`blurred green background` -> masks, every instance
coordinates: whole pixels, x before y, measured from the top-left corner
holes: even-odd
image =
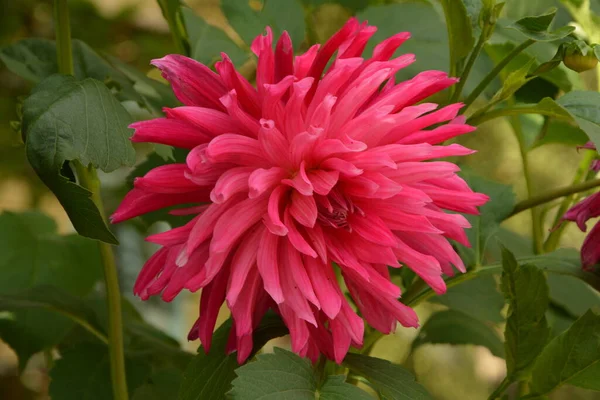
[[[112,55],[158,79],[159,75],[149,65],[150,60],[176,51],[157,2],[153,0],[71,0],[72,36],[84,41],[101,54]],[[424,345],[408,358],[409,346],[418,331],[400,328],[397,333],[380,341],[372,355],[411,365],[419,379],[436,398],[446,400],[483,400],[504,376],[504,361],[494,356],[486,348],[473,346]],[[0,210],[21,211],[35,208],[55,219],[61,233],[73,232],[73,228],[56,199],[42,184],[28,164],[19,134],[12,129],[10,122],[17,119],[18,100],[29,93],[32,84],[19,78],[0,64]],[[122,244],[117,248],[122,290],[152,323],[181,340],[189,351],[195,351],[198,343],[185,343],[186,332],[197,316],[198,298],[196,294],[185,294],[169,305],[154,300],[144,304],[130,295],[133,282],[142,264],[155,249],[143,241],[148,231],[165,230],[165,223],[157,223],[149,228],[135,222],[113,227]],[[507,121],[496,120],[482,126],[477,132],[461,141],[479,152],[469,157],[463,165],[500,182],[512,185],[519,199],[524,198],[525,188],[518,146]],[[47,0],[0,0],[0,47],[28,37],[53,38],[52,2]],[[33,357],[22,376],[18,378],[15,354],[0,341],[0,399],[45,399],[48,384],[43,355]],[[581,156],[572,145],[550,144],[531,151],[532,173],[537,192],[569,184]],[[315,2],[313,21],[316,39],[321,42],[342,25],[351,14],[351,10],[340,5]],[[187,4],[208,22],[223,29],[235,41],[240,41],[220,10],[218,0],[188,0]],[[126,177],[129,171],[125,170],[102,176],[106,208],[111,213],[126,191]],[[505,228],[529,236],[529,213],[523,213],[505,222]],[[600,395],[567,388],[553,395],[554,399],[600,399]],[[563,240],[563,246],[578,247],[584,236],[573,226],[569,226]],[[528,12],[529,0],[514,0],[505,8],[517,17]],[[423,321],[439,306],[426,304],[417,310]],[[594,72],[582,75],[581,86],[596,87]],[[435,21],[416,21],[425,33],[434,27]],[[152,147],[139,146],[138,156],[141,161]],[[563,9],[558,18],[569,20]],[[532,116],[530,123],[536,126],[540,123]],[[543,89],[531,87],[532,94]],[[398,24],[397,31],[408,29]],[[389,3],[382,0],[369,3]],[[546,5],[556,2],[545,0]]]

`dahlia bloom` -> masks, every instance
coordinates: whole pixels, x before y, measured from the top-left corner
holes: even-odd
[[[586,232],[587,228],[586,224],[589,219],[600,216],[600,191],[584,199],[569,209],[565,214],[562,219],[576,222],[581,231]],[[582,265],[585,270],[592,271],[594,265],[600,262],[600,232],[600,221],[595,225],[585,238],[581,250],[581,259]]]
[[[352,18],[322,46],[315,45],[302,55],[294,56],[290,38],[285,31],[274,46],[270,28],[250,46],[258,58],[255,88],[239,73],[225,53],[215,66],[217,73],[189,58],[173,54],[154,61],[184,106],[164,110],[167,117],[135,123],[133,141],[161,143],[191,150],[185,164],[163,165],[136,179],[133,188],[113,215],[113,223],[166,207],[185,205],[170,212],[196,216],[187,224],[147,238],[162,247],[144,265],[133,290],[143,299],[159,294],[169,302],[182,290],[202,290],[199,317],[189,334],[190,341],[199,338],[208,351],[219,308],[225,301],[234,319],[228,349],[236,352],[240,363],[251,354],[253,331],[269,307],[279,313],[290,331],[292,350],[314,360],[321,354],[340,363],[351,346],[362,346],[365,321],[385,334],[394,330],[397,322],[406,327],[418,327],[417,314],[398,300],[402,291],[391,282],[388,268],[410,268],[439,294],[446,290],[442,276],[466,269],[447,239],[469,245],[464,230],[470,225],[462,215],[443,210],[475,214],[488,197],[474,192],[456,174],[458,167],[450,162],[429,160],[442,157],[467,155],[473,152],[457,144],[444,146],[439,143],[476,129],[457,116],[462,103],[443,107],[419,102],[457,82],[442,71],[426,71],[405,82],[395,83],[395,73],[415,61],[413,54],[390,58],[410,34],[400,33],[378,44],[369,60],[360,57],[375,28]],[[338,274],[344,281],[356,307],[351,306],[338,283]]]

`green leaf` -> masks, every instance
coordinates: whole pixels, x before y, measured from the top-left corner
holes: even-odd
[[[0,310],[5,311],[16,311],[32,309],[42,309],[52,311],[66,317],[92,332],[103,335],[101,339],[106,340],[106,336],[103,331],[104,330],[97,320],[95,312],[85,304],[81,298],[72,295],[53,286],[44,285],[31,288],[20,293],[9,295],[0,294]]]
[[[245,62],[250,55],[249,52],[240,49],[227,35],[224,31],[207,23],[204,19],[198,16],[190,8],[182,7],[182,15],[188,32],[190,45],[191,57],[200,62],[206,65],[211,65],[221,58],[221,52],[226,53],[235,65],[239,66]]]
[[[327,378],[321,387],[317,391],[318,398],[326,400],[371,400],[374,398],[356,386],[353,385],[346,382],[346,376],[342,375],[332,375],[327,377]]]
[[[519,31],[530,39],[537,41],[554,41],[566,37],[575,30],[575,27],[567,26],[562,27],[553,31],[548,30],[556,15],[557,9],[555,7],[542,15],[525,17],[517,21],[509,27]]]
[[[582,315],[591,307],[600,307],[600,294],[584,282],[571,276],[557,275],[549,275],[547,281],[550,291],[550,297],[553,302],[559,305],[572,316],[578,317]]]
[[[161,369],[152,374],[148,381],[137,389],[133,395],[132,400],[162,400],[175,398],[179,390],[182,378],[180,370],[170,368],[168,369]]]
[[[0,217],[0,252],[3,256],[0,266],[0,294],[12,294],[41,285],[53,285],[73,295],[86,295],[102,275],[99,252],[96,242],[75,235],[61,236],[56,235],[56,227],[51,219],[39,213],[31,213],[17,214],[9,212],[3,212]]]
[[[442,6],[444,11],[448,34],[450,51],[454,60],[457,61],[467,56],[474,45],[474,41],[471,23],[466,7],[463,1],[449,0],[439,0]]]
[[[549,330],[545,315],[549,301],[549,292],[543,272],[534,266],[529,264],[520,266],[511,252],[503,248],[503,260],[502,289],[509,303],[509,308],[505,334],[505,347],[507,370],[507,377],[514,381],[526,376],[535,360],[546,344],[549,336]]]
[[[445,22],[432,5],[427,2],[404,2],[399,4],[390,4],[378,6],[372,6],[358,13],[357,17],[362,21],[366,20],[372,25],[377,26],[378,29],[367,45],[364,55],[370,55],[375,45],[381,41],[399,32],[408,31],[412,37],[403,44],[395,55],[411,53],[415,54],[417,60],[412,64],[400,70],[397,75],[398,80],[412,79],[417,74],[425,70],[436,70],[447,71],[450,64],[448,48],[448,36]],[[467,92],[473,89],[493,67],[491,60],[483,53],[473,67],[465,88]],[[498,86],[493,83],[485,93],[494,93]],[[448,3],[454,4],[453,0]]]
[[[10,71],[34,83],[38,83],[44,79],[59,72],[56,57],[56,46],[54,41],[37,38],[27,38],[5,47],[0,50],[0,58]],[[141,103],[142,99],[134,89],[131,80],[96,53],[92,48],[82,41],[75,39],[72,42],[74,75],[77,80],[82,80],[86,78],[93,78],[103,82],[108,86],[117,90],[117,97],[121,100],[131,100]]]
[[[583,131],[587,134],[591,141],[595,144],[597,148],[600,148],[600,93],[595,91],[573,91],[562,96],[556,101],[560,106],[564,107]]]
[[[590,310],[581,317],[566,331],[552,340],[546,347],[534,365],[530,385],[532,395],[544,395],[566,383],[588,389],[600,391],[600,349],[600,313],[596,310]]]
[[[359,354],[349,353],[343,361],[343,365],[347,367],[354,373],[367,379],[377,391],[381,393],[383,400],[424,400],[432,398],[420,384],[416,382],[414,376],[407,370],[386,360]]]
[[[210,396],[214,398],[222,398],[231,389],[231,382],[235,377],[235,370],[238,366],[235,353],[227,355],[225,349],[232,324],[230,319],[220,326],[213,335],[211,350],[207,355],[201,346],[197,354],[184,372],[181,388],[178,400],[202,400]],[[254,353],[262,348],[270,339],[288,334],[287,328],[278,316],[272,313],[267,313],[254,333]]]
[[[555,85],[564,91],[569,91],[575,88],[584,88],[580,75],[562,65],[543,72],[535,70],[553,58],[557,53],[559,46],[557,43],[549,42],[537,42],[527,48],[510,62],[504,70],[511,71],[525,65],[532,57],[535,61],[534,68],[534,74]],[[490,41],[485,47],[485,52],[497,63],[516,48],[516,46],[525,39],[522,34],[516,30],[503,26],[506,22],[500,21],[496,28]]]
[[[487,195],[491,198],[486,204],[480,207],[480,215],[476,216],[469,215],[467,218],[473,227],[466,232],[473,249],[474,254],[470,257],[475,257],[475,260],[464,260],[469,266],[482,260],[487,247],[490,242],[498,230],[501,222],[511,213],[516,203],[516,199],[513,190],[511,186],[488,180],[469,172],[464,172],[463,176],[473,190]]]
[[[61,357],[50,371],[50,384],[49,393],[52,398],[64,400],[102,400],[113,399],[108,348],[104,346],[85,342],[62,351]],[[128,388],[130,394],[143,384],[150,373],[150,367],[144,358],[126,357],[126,372]]]
[[[39,84],[25,101],[23,107],[23,130],[26,136],[26,150],[29,161],[40,178],[55,194],[69,216],[75,228],[81,235],[114,244],[119,243],[105,224],[101,214],[91,199],[91,192],[60,174],[65,162],[77,160],[85,166],[92,165],[106,172],[110,172],[124,165],[133,165],[135,158],[135,152],[128,139],[131,133],[127,127],[130,122],[129,114],[102,83],[89,78],[79,82],[74,77],[59,75],[53,75]]]
[[[538,140],[533,143],[533,148],[539,147],[549,143],[558,143],[573,147],[584,144],[589,140],[585,132],[571,123],[561,121],[551,120],[544,135]]]
[[[274,353],[258,355],[257,361],[249,363],[235,370],[237,377],[232,381],[233,388],[229,394],[233,400],[243,400],[274,399],[305,400],[319,399],[326,400],[337,400],[343,398],[347,399],[368,400],[373,399],[367,393],[352,385],[345,382],[345,376],[328,376],[322,387],[319,387],[318,379],[309,360],[304,359],[293,353],[279,348],[274,348]]]
[[[493,276],[480,276],[473,279],[449,288],[445,294],[433,297],[430,301],[442,304],[452,309],[460,311],[476,319],[483,321],[487,321],[496,323],[504,321],[501,311],[505,304],[504,298],[501,293],[497,290],[497,285]]]
[[[535,62],[532,58],[531,60],[519,68],[509,73],[507,77],[503,81],[502,89],[496,93],[492,98],[490,102],[495,104],[508,99],[513,96],[513,94],[530,80],[535,78],[532,76],[528,76],[530,69]]]
[[[438,344],[465,345],[477,345],[487,347],[495,356],[502,357],[504,356],[503,342],[495,330],[481,321],[470,316],[462,312],[454,310],[448,310],[435,313],[426,321],[412,345],[415,348],[427,343]]]
[[[48,217],[36,212],[18,214],[7,212],[0,214],[0,250],[3,256],[0,266],[0,293],[3,299],[0,310],[13,310],[11,319],[0,320],[0,337],[15,350],[19,358],[19,366],[23,368],[31,355],[59,343],[73,326],[73,322],[68,318],[46,309],[16,309],[18,299],[32,303],[42,300],[46,295],[52,297],[53,306],[68,305],[69,311],[81,316],[88,314],[77,302],[73,296],[83,296],[90,292],[93,286],[102,276],[98,246],[94,241],[76,235],[62,236],[57,235],[55,222]],[[65,295],[51,295],[44,289],[37,291],[34,287],[53,285]]]

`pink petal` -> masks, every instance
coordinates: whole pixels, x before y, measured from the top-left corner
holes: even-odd
[[[257,260],[257,266],[263,281],[265,290],[277,304],[281,304],[284,300],[283,291],[280,281],[280,270],[278,261],[279,241],[279,236],[271,234],[268,230],[265,230],[260,241],[261,245],[258,247]]]
[[[214,73],[211,69],[200,63],[194,60],[184,56],[173,54],[160,59],[153,59],[151,63],[161,70],[163,77],[170,82],[174,92],[178,99],[186,105],[212,108],[217,109],[222,109],[222,105],[218,102],[218,98],[225,94],[226,89],[218,75]]]
[[[296,221],[305,226],[311,228],[315,226],[317,215],[317,209],[315,200],[313,196],[304,196],[296,191],[292,191],[291,199],[291,203],[289,207],[289,212]]]

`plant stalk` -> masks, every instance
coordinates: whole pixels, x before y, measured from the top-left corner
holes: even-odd
[[[109,347],[112,385],[115,400],[128,400],[128,394],[125,365],[123,333],[123,325],[121,305],[121,297],[114,253],[111,245],[103,242],[98,242],[100,251],[103,268],[108,308],[109,330],[108,334],[109,338]],[[92,193],[92,200],[104,218],[103,204],[100,193],[100,183],[96,171],[92,166],[86,167],[77,162],[76,169],[80,184]]]
[[[591,180],[551,191],[550,192],[535,196],[516,204],[508,218],[521,212],[529,209],[549,202],[561,197],[569,196],[592,189],[596,187],[600,186],[600,179]]]
[[[518,116],[511,117],[512,126],[518,141],[524,177],[526,184],[528,198],[532,198],[534,193],[533,182],[529,166],[528,155],[524,137],[522,130],[521,123]],[[540,254],[543,250],[543,235],[539,209],[535,207],[531,207],[532,228],[533,250],[534,254]]]
[[[466,120],[469,125],[479,125],[483,123],[500,117],[521,115],[524,114],[536,114],[543,115],[554,118],[557,120],[567,121],[571,121],[571,119],[564,115],[558,114],[550,110],[541,109],[531,105],[527,105],[523,106],[518,106],[502,108],[490,111],[478,116],[472,116]]]
[[[459,100],[467,80],[472,68],[480,53],[485,43],[485,33],[483,29],[477,42],[469,57],[460,77],[450,101],[450,103],[454,103]]]
[[[472,104],[493,80],[502,71],[504,67],[524,50],[535,42],[533,39],[528,39],[514,49],[492,69],[467,98],[465,101],[465,107],[464,112]]]
[[[121,309],[121,299],[115,259],[112,248],[109,244],[99,241],[99,246],[104,273],[107,296],[109,325],[109,347],[112,383],[115,400],[128,400],[128,394],[125,371],[122,316]],[[54,7],[56,37],[57,59],[59,72],[68,75],[73,75],[74,71],[70,30],[68,0],[55,0]],[[74,164],[79,182],[82,186],[90,191],[92,200],[104,218],[103,206],[100,194],[100,183],[95,170],[92,166],[86,167],[75,160]]]
[[[500,397],[506,390],[510,385],[510,380],[506,377],[501,383],[488,398],[488,400],[494,400]]]

